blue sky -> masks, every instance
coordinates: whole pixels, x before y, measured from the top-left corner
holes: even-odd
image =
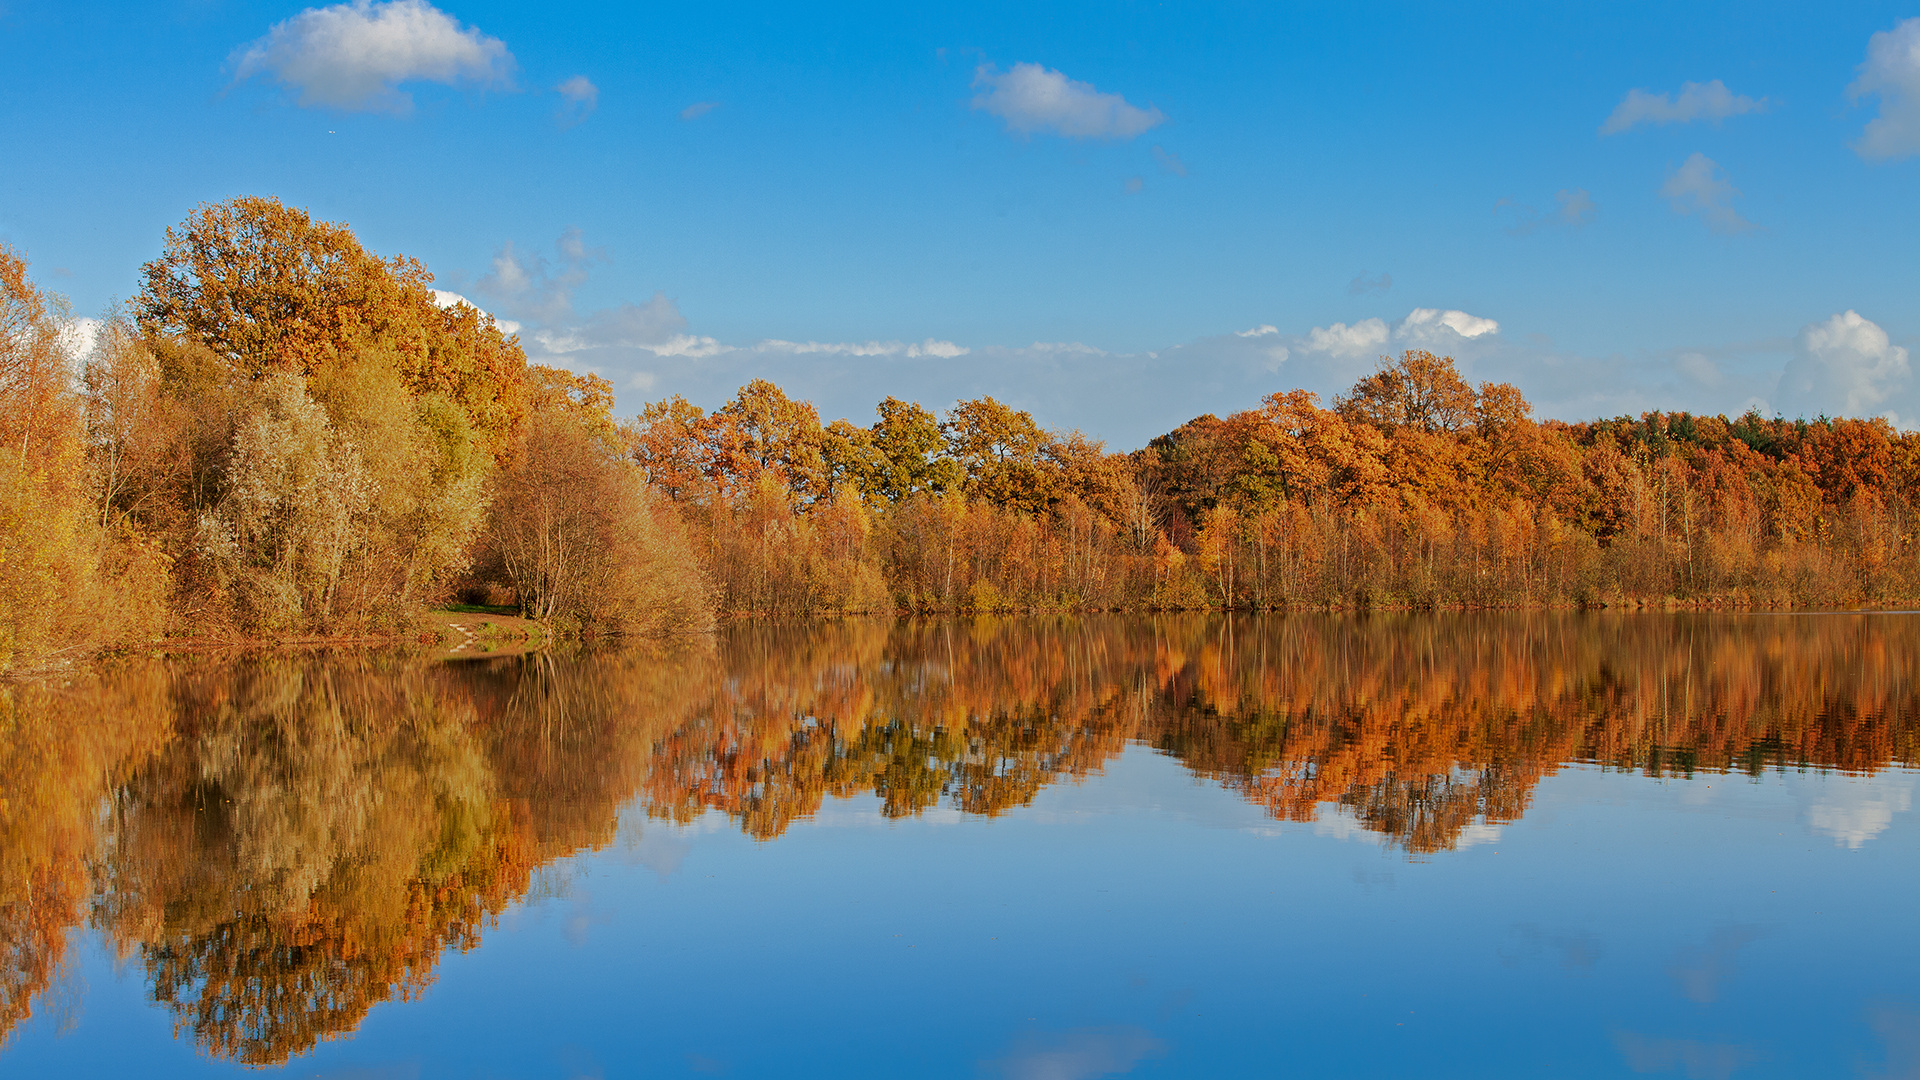
[[[1418,346],[1455,355],[1473,378],[1515,381],[1544,415],[1577,418],[1654,408],[1878,415],[1919,423],[1915,241],[1920,230],[1920,5],[1264,6],[678,6],[375,2],[322,7],[234,0],[93,4],[0,0],[0,117],[5,117],[0,239],[26,250],[40,279],[90,314],[131,293],[167,227],[203,201],[266,193],[352,226],[374,251],[420,257],[452,291],[518,324],[531,356],[608,376],[627,411],[672,392],[712,407],[755,375],[863,422],[886,393],[939,405],[987,392],[1127,449],[1202,412],[1231,412],[1298,385],[1332,396],[1387,353]]]

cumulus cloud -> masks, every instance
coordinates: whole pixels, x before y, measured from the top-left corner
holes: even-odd
[[[1771,104],[1767,98],[1756,99],[1732,93],[1719,78],[1706,83],[1685,82],[1677,95],[1655,94],[1637,88],[1631,89],[1599,129],[1602,136],[1621,133],[1643,124],[1661,125],[1707,120],[1717,123],[1731,116],[1764,111]]]
[[[1347,291],[1348,295],[1363,295],[1373,292],[1385,292],[1393,287],[1393,279],[1390,273],[1383,271],[1375,277],[1364,271],[1348,282]]]
[[[975,71],[972,85],[978,92],[972,100],[972,108],[1000,117],[1010,130],[1027,136],[1035,132],[1049,132],[1070,138],[1130,139],[1164,122],[1165,116],[1156,106],[1143,109],[1129,103],[1118,93],[1101,93],[1093,85],[1070,79],[1061,72],[1035,63],[1017,63],[1004,73],[992,64],[981,64]]]
[[[1782,374],[1778,399],[1836,415],[1854,416],[1879,414],[1892,398],[1906,390],[1911,383],[1910,356],[1907,348],[1893,344],[1885,330],[1851,309],[1802,329],[1796,353]]]
[[[1270,324],[1262,324],[1249,329],[1235,332],[1236,336],[1244,338],[1260,337],[1272,335],[1279,333],[1278,328]]]
[[[1713,232],[1732,235],[1748,231],[1756,227],[1733,208],[1732,200],[1742,195],[1732,184],[1719,164],[1696,151],[1668,177],[1660,192],[1670,203],[1675,212],[1685,215],[1697,214]]]
[[[1186,165],[1178,155],[1165,150],[1162,146],[1156,145],[1152,147],[1152,155],[1161,168],[1168,173],[1183,177],[1188,175],[1188,169]]]
[[[599,88],[584,75],[574,75],[553,88],[565,101],[555,115],[556,121],[563,127],[572,127],[582,122],[596,110],[599,93]]]
[[[679,113],[679,118],[683,121],[691,121],[707,114],[720,106],[719,102],[701,101],[688,106]]]
[[[1441,329],[1447,329],[1464,338],[1477,338],[1483,334],[1499,334],[1501,323],[1452,309],[1443,311],[1437,307],[1415,307],[1400,324],[1400,337],[1428,336]]]
[[[1376,351],[1388,341],[1389,331],[1385,322],[1377,317],[1358,321],[1351,325],[1336,322],[1327,327],[1313,327],[1307,335],[1307,349],[1341,357],[1363,357]]]
[[[1900,159],[1920,152],[1920,17],[1903,20],[1891,30],[1874,33],[1869,40],[1866,60],[1859,66],[1857,79],[1846,90],[1854,102],[1872,94],[1879,96],[1880,114],[1866,125],[1859,139],[1851,145],[1859,155],[1870,160]]]
[[[1507,232],[1517,236],[1529,235],[1551,225],[1578,229],[1589,223],[1597,212],[1597,206],[1586,189],[1562,189],[1555,193],[1555,209],[1545,213],[1510,199],[1500,199],[1495,206],[1495,212],[1508,217]]]
[[[1497,333],[1500,325],[1496,320],[1475,316],[1456,309],[1416,308],[1408,314],[1396,331],[1396,336],[1405,339],[1434,340],[1446,330],[1461,338],[1470,339]]]
[[[1343,358],[1357,358],[1377,354],[1391,341],[1409,346],[1449,348],[1454,344],[1499,333],[1499,324],[1496,320],[1475,316],[1457,309],[1415,308],[1392,328],[1377,316],[1350,324],[1336,322],[1329,326],[1312,328],[1299,345],[1306,350]]]
[[[406,82],[431,82],[451,86],[510,86],[515,63],[504,43],[458,21],[423,0],[354,0],[348,3],[309,9],[272,27],[267,35],[237,50],[232,60],[236,83],[262,75],[297,93],[297,105],[357,111],[411,112],[413,98],[398,87]]]

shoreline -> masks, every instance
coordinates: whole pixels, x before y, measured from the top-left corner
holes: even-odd
[[[693,632],[698,635],[715,634],[725,623],[789,622],[831,622],[845,619],[906,620],[959,620],[1070,617],[1385,615],[1631,614],[1828,615],[1920,614],[1920,606],[1862,604],[1854,607],[1809,607],[1732,603],[1627,601],[1601,604],[1321,606],[1270,607],[1148,608],[1042,607],[987,610],[896,609],[889,611],[761,612],[719,612],[713,629]],[[558,635],[546,624],[520,617],[432,611],[422,614],[435,629],[412,629],[374,634],[175,638],[102,650],[74,662],[140,653],[183,654],[234,651],[298,651],[341,647],[438,646],[440,658],[501,655],[530,651],[561,641],[660,640],[657,635]]]

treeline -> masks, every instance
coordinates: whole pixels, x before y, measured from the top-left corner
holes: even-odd
[[[960,403],[943,417],[889,397],[872,426],[821,422],[811,407],[758,380],[712,415],[678,398],[648,407],[630,427],[634,458],[689,523],[728,612],[900,610],[916,612],[1227,608],[1244,610],[1654,605],[1784,608],[1908,602],[1920,596],[1919,437],[1878,420],[1705,417],[1662,413],[1577,424],[1538,420],[1511,384],[1466,384],[1450,359],[1410,350],[1325,406],[1309,391],[1270,394],[1258,410],[1195,419],[1130,454],[1109,453],[1084,435],[1043,430],[1032,416],[987,398]]]
[[[986,397],[935,412],[888,397],[871,425],[822,421],[813,406],[757,380],[711,414],[677,397],[621,422],[604,379],[533,365],[491,316],[465,303],[440,304],[420,263],[370,255],[348,231],[266,198],[202,206],[171,230],[125,309],[109,313],[83,355],[63,302],[34,285],[18,252],[0,249],[0,672],[30,669],[112,645],[173,638],[392,634],[447,597],[517,605],[528,615],[591,634],[703,627],[717,613],[988,612],[1021,610],[1367,608],[1645,604],[1802,606],[1920,599],[1914,494],[1920,475],[1920,438],[1875,420],[1647,415],[1581,424],[1537,422],[1514,386],[1465,383],[1449,358],[1408,351],[1326,405],[1304,390],[1272,394],[1257,410],[1199,418],[1125,455]]]
[[[1706,614],[1637,619],[1604,612],[1260,617],[1188,614],[1141,618],[740,621],[673,654],[631,649],[424,665],[391,652],[131,660],[90,681],[0,683],[0,1043],[44,1001],[80,925],[89,925],[149,980],[156,999],[208,1054],[253,1066],[274,1066],[354,1029],[378,1004],[423,993],[447,950],[472,948],[556,859],[620,842],[622,807],[677,821],[721,812],[752,837],[773,840],[833,799],[864,798],[890,818],[943,807],[978,816],[1010,812],[1142,743],[1286,823],[1340,817],[1413,857],[1444,853],[1482,829],[1522,818],[1539,783],[1570,761],[1666,776],[1815,769],[1865,773],[1920,765],[1920,623],[1871,615],[1752,618]]]

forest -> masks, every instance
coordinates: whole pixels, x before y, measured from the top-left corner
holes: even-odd
[[[1575,423],[1539,419],[1514,385],[1466,382],[1451,359],[1413,350],[1391,358],[1332,401],[1279,387],[1252,410],[1194,419],[1128,453],[986,397],[935,410],[889,396],[869,424],[832,420],[761,379],[712,412],[675,397],[620,418],[605,379],[534,364],[486,311],[438,302],[423,264],[368,252],[348,228],[259,196],[200,206],[167,232],[131,296],[80,349],[66,302],[35,282],[21,253],[0,246],[0,673],[41,670],[100,652],[168,641],[395,637],[415,630],[421,611],[453,601],[514,607],[564,633],[586,636],[691,632],[734,616],[1131,610],[1343,610],[1654,606],[1799,608],[1910,603],[1920,598],[1915,503],[1920,437],[1875,419],[1647,414]]]

